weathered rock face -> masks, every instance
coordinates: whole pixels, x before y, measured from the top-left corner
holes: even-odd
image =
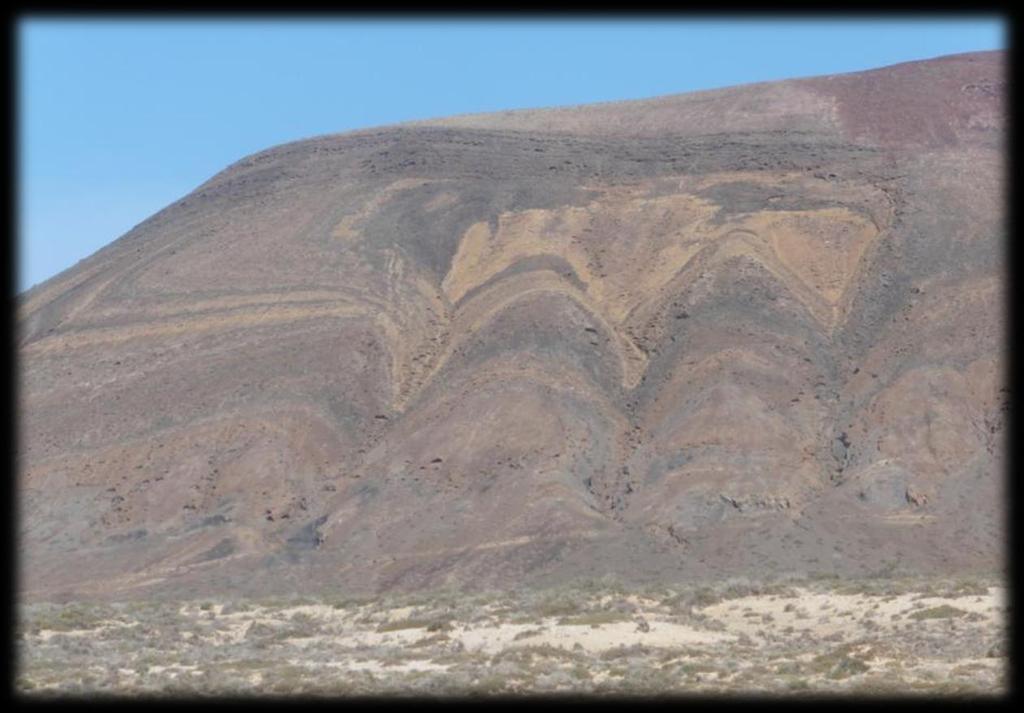
[[[585,575],[661,580],[793,572],[960,571],[1001,566],[1004,379],[1003,53],[982,53],[913,63],[857,74],[758,85],[636,102],[455,118],[319,138],[278,147],[240,161],[85,261],[23,295],[20,301],[20,585],[26,597],[89,596],[526,584]]]

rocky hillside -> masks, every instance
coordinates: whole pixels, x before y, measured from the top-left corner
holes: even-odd
[[[1002,565],[1005,384],[1004,53],[978,53],[904,64],[868,72],[747,86],[639,101],[461,117],[320,137],[280,146],[241,160],[97,253],[19,297],[19,586],[26,599],[327,590],[406,590],[439,585],[474,587],[551,582],[606,573],[639,581],[688,581],[738,575],[994,570]]]

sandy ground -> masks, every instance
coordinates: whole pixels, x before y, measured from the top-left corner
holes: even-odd
[[[34,691],[81,691],[91,683],[99,690],[124,691],[340,692],[516,693],[544,691],[625,692],[759,691],[998,692],[1005,690],[1007,596],[1003,586],[974,586],[968,591],[837,591],[817,585],[680,603],[680,598],[609,594],[559,600],[570,613],[546,614],[537,602],[431,603],[388,607],[376,602],[341,607],[322,603],[233,605],[189,603],[169,608],[156,625],[127,612],[88,622],[89,626],[48,628],[41,609],[22,626],[20,687]]]

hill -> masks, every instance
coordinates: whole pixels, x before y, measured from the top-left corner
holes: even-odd
[[[272,148],[239,161],[84,261],[18,297],[20,588],[25,599],[344,590],[404,591],[443,584],[467,588],[537,584],[608,574],[636,581],[687,581],[806,572],[856,576],[874,572],[949,573],[998,569],[1002,564],[1005,383],[1004,53],[955,55],[859,73],[753,85],[638,101],[460,117],[319,137]]]

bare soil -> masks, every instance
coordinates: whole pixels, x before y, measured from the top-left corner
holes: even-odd
[[[442,591],[387,599],[365,600],[332,596],[268,600],[29,605],[22,608],[19,624],[17,690],[33,697],[100,695],[320,695],[452,696],[561,694],[610,695],[768,694],[995,695],[1007,692],[1007,604],[1005,587],[996,580],[806,580],[763,584],[737,580],[707,587],[632,590],[607,582],[591,582],[541,591],[463,595]]]

